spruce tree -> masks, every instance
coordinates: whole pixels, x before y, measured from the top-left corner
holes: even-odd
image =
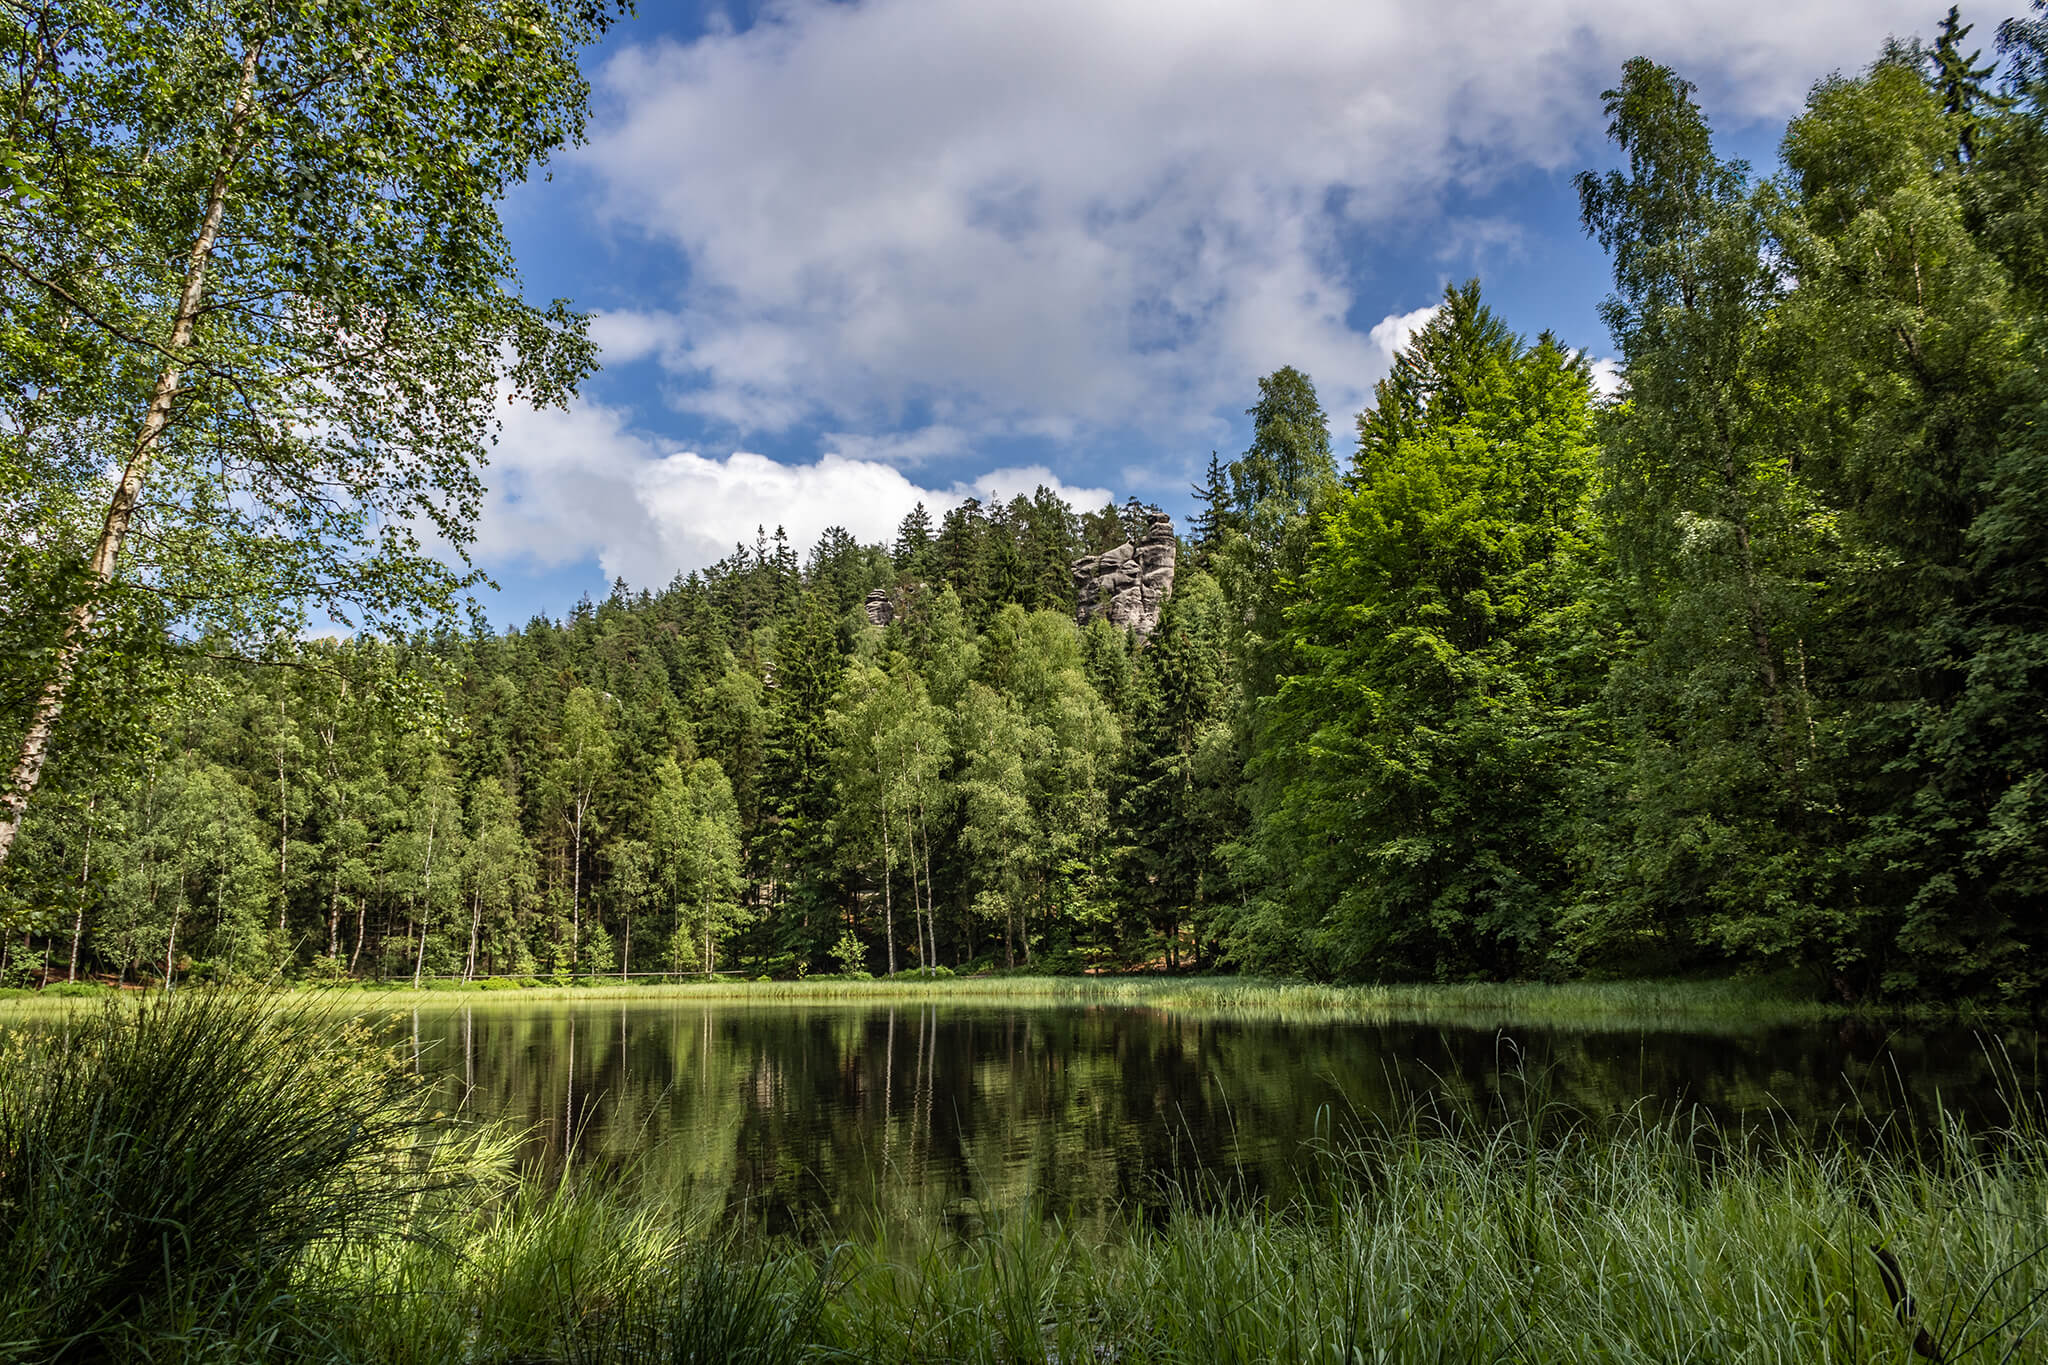
[[[1233,518],[1227,468],[1213,450],[1202,483],[1191,488],[1198,509],[1190,525],[1190,538],[1199,556],[1205,558]]]
[[[2012,100],[1993,92],[1983,83],[1996,72],[1996,62],[1976,66],[1982,49],[1963,55],[1960,46],[1975,26],[1960,22],[1959,8],[1952,5],[1939,28],[1935,47],[1928,55],[1932,76],[1953,134],[1957,164],[1964,167],[1976,159],[1976,141],[1982,110],[2011,108]]]
[[[921,500],[900,522],[892,550],[892,560],[899,573],[922,578],[930,573],[930,555],[933,542],[932,519]]]

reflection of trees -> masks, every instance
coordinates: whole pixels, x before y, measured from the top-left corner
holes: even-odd
[[[530,1158],[625,1175],[693,1217],[737,1213],[772,1230],[862,1226],[869,1220],[963,1218],[1031,1203],[1090,1224],[1159,1201],[1167,1181],[1198,1196],[1225,1186],[1240,1197],[1289,1198],[1310,1167],[1309,1143],[1379,1122],[1402,1123],[1425,1099],[1453,1122],[1487,1124],[1525,1120],[1536,1107],[1597,1124],[1639,1103],[1658,1113],[1693,1104],[1724,1123],[1769,1123],[1779,1131],[1815,1133],[1862,1106],[1874,1117],[1900,1112],[1924,1120],[1936,1102],[2001,1121],[1996,1065],[1970,1034],[1890,1034],[1832,1026],[1714,1037],[1668,1033],[1559,1033],[1206,1017],[1109,1007],[999,1011],[908,1005],[885,1008],[773,1008],[687,1002],[465,1008],[393,1020],[412,1033],[424,1070],[441,1076],[448,1108],[528,1125]],[[2036,1036],[2018,1031],[2000,1040],[2030,1077]]]

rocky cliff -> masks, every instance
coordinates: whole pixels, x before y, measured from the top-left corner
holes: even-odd
[[[1083,626],[1100,616],[1137,633],[1142,640],[1157,630],[1162,605],[1171,594],[1175,575],[1176,543],[1171,517],[1163,513],[1152,513],[1136,545],[1128,541],[1099,555],[1085,557],[1072,563],[1072,571],[1077,591],[1077,618]]]

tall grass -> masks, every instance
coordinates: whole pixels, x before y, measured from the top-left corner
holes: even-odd
[[[880,1228],[857,1244],[818,1248],[680,1230],[620,1193],[524,1192],[514,1212],[479,1219],[448,1247],[397,1248],[348,1292],[386,1296],[383,1312],[351,1321],[324,1343],[337,1360],[484,1361],[854,1360],[896,1362],[1446,1362],[1450,1361],[2013,1362],[2047,1357],[2040,1324],[2048,1282],[2048,1151],[2036,1129],[1978,1136],[1948,1122],[1918,1154],[1872,1155],[1844,1147],[1769,1152],[1677,1117],[1628,1121],[1619,1132],[1460,1129],[1420,1114],[1411,1123],[1324,1151],[1320,1197],[1278,1208],[1186,1189],[1162,1221],[1134,1221],[1107,1239],[1087,1238],[1026,1208],[1009,1211],[963,1237],[936,1222]],[[1899,1269],[1899,1297],[1887,1288],[1886,1258]]]
[[[289,1301],[291,1280],[309,1247],[392,1232],[420,1197],[447,1179],[434,1153],[442,1141],[417,1084],[338,1018],[272,997],[190,993],[127,1011],[109,1006],[61,1031],[12,1035],[0,1061],[0,1350],[43,1360],[145,1354],[143,1340],[178,1341],[183,1351],[240,1339],[252,1323],[270,1323]]]
[[[967,1229],[941,1218],[877,1221],[857,1244],[809,1245],[754,1235],[742,1219],[697,1223],[644,1186],[451,1170],[411,1092],[370,1047],[278,1007],[211,1001],[106,1015],[68,1040],[16,1046],[0,1130],[0,1303],[12,1358],[293,1359],[345,1362],[960,1361],[1165,1361],[2012,1362],[2048,1359],[2048,1138],[2031,1103],[1988,1130],[1939,1113],[1925,1132],[1814,1143],[1725,1132],[1686,1112],[1583,1124],[1535,1091],[1506,1113],[1444,1112],[1419,1100],[1400,1121],[1333,1140],[1307,1156],[1310,1195],[1279,1205],[1249,1197],[1226,1172],[1174,1190],[1167,1209],[1090,1237],[1026,1207],[989,1213]]]

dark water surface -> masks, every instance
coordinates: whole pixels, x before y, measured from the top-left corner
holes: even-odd
[[[954,1216],[1027,1204],[1083,1222],[1158,1206],[1168,1185],[1228,1182],[1241,1192],[1283,1198],[1298,1190],[1318,1144],[1383,1119],[1401,1120],[1422,1099],[1478,1122],[1520,1121],[1542,1104],[1554,1125],[1567,1111],[1597,1123],[1641,1105],[1659,1115],[1694,1105],[1724,1124],[1766,1125],[1786,1136],[1928,1120],[1938,1104],[1990,1125],[2005,1120],[2007,1092],[2039,1090],[2039,1036],[2033,1032],[1893,1031],[1853,1022],[1703,1033],[1359,1023],[1319,1019],[1203,1017],[1131,1007],[803,1006],[659,1001],[484,1005],[395,1013],[388,1024],[414,1046],[421,1072],[441,1079],[449,1109],[527,1126],[530,1158],[618,1172],[707,1214],[738,1213],[777,1231],[852,1228],[874,1213]]]

